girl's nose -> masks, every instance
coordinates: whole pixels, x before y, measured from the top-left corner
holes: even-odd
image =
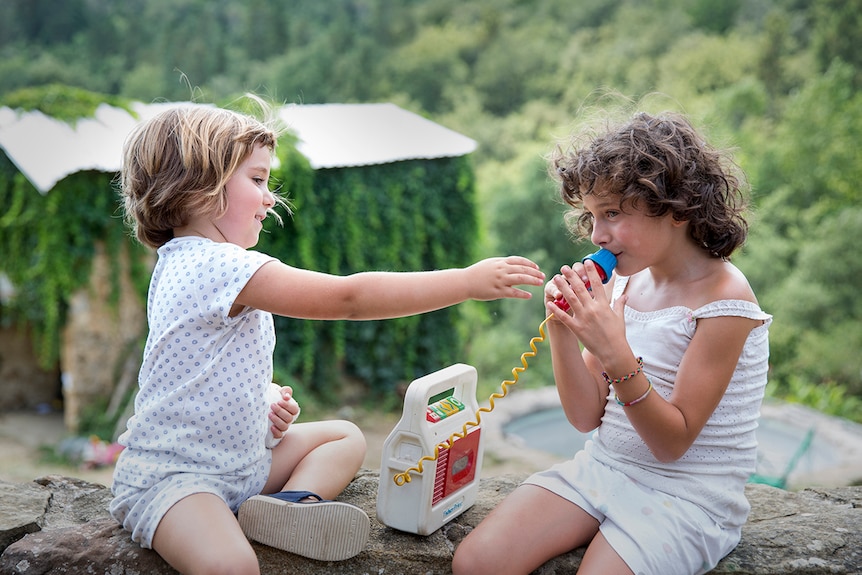
[[[601,225],[594,223],[592,231],[590,237],[591,241],[594,245],[601,246],[607,243],[607,234]]]
[[[275,196],[272,191],[267,190],[263,196],[263,202],[264,206],[268,209],[274,207],[276,203]]]

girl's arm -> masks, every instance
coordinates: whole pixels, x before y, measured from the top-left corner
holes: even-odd
[[[685,454],[699,434],[724,395],[750,331],[761,322],[745,318],[728,316],[698,320],[697,330],[682,359],[671,396],[666,400],[652,391],[643,400],[624,408],[630,421],[655,457],[664,462],[673,461]],[[605,381],[600,372],[607,372],[610,378],[619,378],[636,371],[638,366],[636,358],[625,338],[624,309],[627,297],[622,295],[611,310],[607,294],[602,289],[591,295],[571,269],[563,268],[563,277],[556,276],[552,281],[571,306],[573,315],[566,314],[551,304],[547,308],[585,347],[586,364],[596,381]],[[649,387],[648,379],[642,372],[614,386],[620,401],[630,402],[642,397]],[[597,285],[598,276],[589,262],[585,269],[592,285]],[[580,400],[576,397],[570,400],[575,403]],[[608,388],[605,382],[605,395]]]
[[[598,427],[605,408],[608,386],[602,379],[594,377],[596,361],[588,351],[581,352],[578,339],[566,328],[558,322],[552,320],[547,324],[550,343],[551,357],[555,381],[562,406],[568,420],[579,432],[586,433]]]
[[[372,320],[394,318],[434,311],[471,299],[488,300],[503,298],[531,298],[530,294],[515,285],[543,285],[544,275],[535,263],[523,257],[511,256],[504,258],[489,258],[465,268],[420,272],[364,272],[346,276],[338,276],[296,268],[274,261],[263,265],[252,277],[237,298],[234,311],[248,306],[288,317],[325,320]]]
[[[727,388],[750,331],[761,323],[756,320],[729,316],[698,320],[697,330],[682,359],[671,396],[666,400],[656,393],[650,393],[645,400],[625,409],[629,419],[654,456],[660,461],[669,462],[680,458],[689,449],[720,402]],[[631,401],[641,396],[648,386],[646,376],[640,375],[626,382],[616,385],[617,393],[621,401]],[[621,375],[628,372],[608,372]]]
[[[584,286],[583,278],[587,272],[584,264],[576,263],[573,269],[567,266],[562,267],[562,275],[557,275],[545,285],[546,310],[553,318],[547,323],[555,382],[567,420],[580,432],[588,432],[598,427],[605,408],[609,386],[600,375],[602,371],[601,364],[591,352],[586,349],[581,350],[581,343],[571,324],[587,314],[582,305],[577,319],[559,308],[555,302],[561,297],[572,303],[576,297],[569,282],[576,282],[587,298],[593,298]],[[603,296],[601,303],[594,306],[594,310],[601,310],[606,319],[596,321],[609,325],[608,318],[614,315],[608,304],[613,282],[601,289]],[[624,323],[618,320],[611,322],[621,334],[621,338],[625,345]],[[601,282],[597,280],[592,276],[591,285],[601,286]]]

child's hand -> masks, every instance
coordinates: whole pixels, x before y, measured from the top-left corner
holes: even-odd
[[[267,399],[270,403],[270,409],[268,415],[268,420],[272,424],[268,427],[265,439],[265,447],[269,449],[273,448],[280,442],[288,428],[299,416],[300,408],[298,404],[292,397],[292,388],[287,386],[283,387],[271,382],[266,394]]]
[[[561,267],[561,274],[555,276],[545,288],[546,310],[569,329],[590,352],[601,358],[600,350],[619,349],[621,345],[626,345],[624,312],[627,296],[623,295],[615,301],[612,308],[605,289],[589,290],[582,274],[586,273],[586,280],[592,285],[601,285],[601,280],[593,262]],[[561,294],[570,307],[566,312],[555,303],[557,294]]]
[[[281,399],[271,404],[270,409],[269,418],[272,423],[270,429],[275,439],[281,439],[288,428],[297,418],[300,412],[300,407],[296,401],[292,396],[292,387],[285,386],[280,389],[281,395]]]
[[[528,299],[532,297],[530,293],[513,286],[520,285],[527,285],[542,286],[545,276],[536,264],[529,259],[517,256],[489,258],[478,262],[467,268],[469,276],[471,299],[485,301],[503,298],[513,298]]]
[[[575,262],[572,266],[565,266],[561,269],[561,273],[554,276],[546,283],[544,288],[545,304],[554,303],[564,311],[569,313],[570,305],[563,292],[561,286],[570,287],[569,280],[572,276],[578,277],[585,286],[589,281],[586,269],[583,263],[579,262]],[[568,273],[568,280],[562,273]]]

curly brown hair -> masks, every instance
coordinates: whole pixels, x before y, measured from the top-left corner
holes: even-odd
[[[123,165],[120,180],[125,219],[140,243],[156,249],[174,237],[174,229],[187,224],[192,214],[205,212],[219,218],[227,209],[225,184],[259,144],[274,150],[277,144],[277,133],[259,120],[244,114],[211,106],[190,104],[175,106],[138,125],[127,138],[123,151]],[[285,205],[283,199],[276,193],[276,203]],[[278,214],[271,212],[280,221]]]
[[[567,151],[558,148],[550,159],[551,174],[560,184],[561,198],[573,209],[565,216],[569,227],[579,237],[588,237],[592,231],[592,217],[583,207],[583,197],[589,195],[619,195],[622,208],[644,209],[647,214],[657,217],[670,213],[676,221],[688,221],[690,237],[714,257],[727,258],[746,241],[748,224],[743,214],[748,206],[746,198],[747,184],[743,172],[733,161],[728,152],[710,146],[683,115],[668,113],[656,116],[639,112],[626,124],[593,137],[582,147],[572,147]]]

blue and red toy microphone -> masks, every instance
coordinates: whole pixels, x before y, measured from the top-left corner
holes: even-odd
[[[607,249],[602,248],[594,253],[586,256],[582,259],[582,264],[588,260],[592,260],[596,268],[603,285],[609,281],[613,271],[617,264],[616,257]],[[564,311],[567,311],[570,307],[567,301],[561,296],[554,303]],[[588,280],[585,284],[588,290],[591,289],[590,283]]]

